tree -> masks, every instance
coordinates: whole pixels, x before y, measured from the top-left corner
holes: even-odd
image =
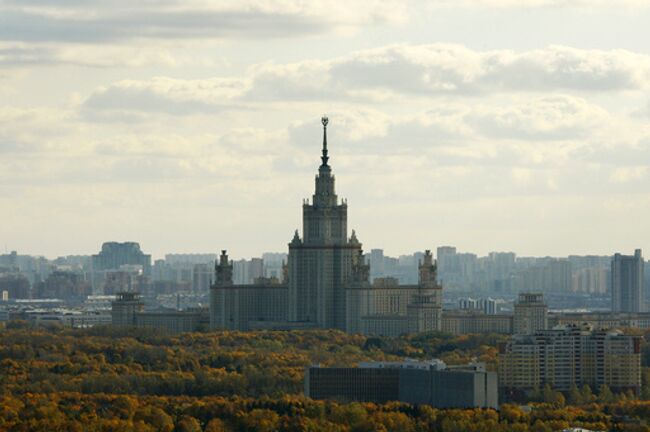
[[[134,415],[134,421],[142,421],[154,427],[156,430],[164,432],[172,432],[174,429],[174,424],[171,417],[164,411],[157,407],[147,406],[137,410]]]
[[[552,388],[550,384],[547,383],[544,387],[542,393],[543,402],[547,403],[552,404],[555,402],[555,393]]]
[[[610,389],[606,384],[602,384],[599,388],[599,393],[598,395],[600,400],[604,403],[611,403],[615,401],[615,397],[611,390]]]
[[[228,432],[229,430],[226,425],[221,419],[217,418],[213,418],[207,424],[204,432]]]
[[[273,432],[278,430],[279,418],[278,414],[271,410],[267,409],[254,409],[249,412],[241,416],[242,423],[247,431],[248,430],[258,432]]]
[[[201,426],[197,419],[193,417],[189,416],[183,416],[176,425],[175,432],[202,432]]]
[[[583,404],[583,400],[582,395],[579,390],[575,384],[573,384],[570,389],[568,395],[568,403],[571,405],[579,405]]]
[[[551,427],[545,424],[545,423],[538,419],[535,422],[530,428],[530,432],[551,432],[553,431]]]
[[[584,384],[581,390],[581,392],[583,403],[590,403],[594,401],[594,397],[591,388],[588,384]]]

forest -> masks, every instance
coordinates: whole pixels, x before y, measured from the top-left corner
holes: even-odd
[[[575,388],[565,396],[548,388],[540,389],[534,403],[525,407],[503,404],[499,410],[438,410],[430,407],[393,403],[382,405],[311,400],[302,396],[304,368],[314,362],[325,366],[354,364],[360,361],[439,358],[450,364],[465,363],[473,359],[484,362],[492,369],[496,368],[497,345],[506,338],[498,335],[476,335],[454,336],[432,333],[394,338],[372,338],[330,330],[279,332],[227,332],[195,333],[172,336],[146,329],[103,327],[84,329],[37,329],[16,321],[0,331],[0,430],[85,431],[411,431],[540,431],[561,430],[570,426],[599,430],[650,431],[646,423],[650,418],[649,383],[650,346],[643,346],[644,386],[641,399],[630,395],[614,395],[607,389]]]

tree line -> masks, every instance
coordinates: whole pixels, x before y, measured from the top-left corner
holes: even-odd
[[[48,329],[31,328],[24,323],[13,322],[0,332],[0,430],[17,431],[39,430],[46,431],[276,431],[551,431],[574,427],[600,430],[650,431],[645,423],[650,418],[650,391],[650,368],[644,367],[642,398],[627,394],[613,394],[606,386],[596,389],[583,386],[562,394],[548,387],[537,389],[528,408],[505,404],[497,411],[480,409],[438,410],[431,407],[394,403],[382,405],[309,400],[302,395],[305,367],[314,363],[330,366],[348,366],[363,361],[440,358],[449,364],[467,363],[473,359],[485,362],[491,370],[496,368],[497,344],[507,339],[500,335],[472,335],[454,336],[438,333],[429,333],[393,338],[380,338],[351,335],[335,330],[188,333],[174,336],[149,329],[102,327],[78,330],[58,328]],[[650,345],[644,343],[642,358],[645,367],[650,363]]]

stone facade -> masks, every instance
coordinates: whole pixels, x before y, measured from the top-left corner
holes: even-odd
[[[444,311],[442,321],[442,332],[449,333],[454,335],[487,333],[506,334],[513,334],[513,315],[509,314],[487,314],[479,312],[467,311]]]
[[[347,214],[347,202],[338,198],[335,191],[335,179],[330,166],[327,145],[327,118],[323,117],[323,145],[320,165],[315,181],[315,191],[311,200],[304,200],[302,208],[303,223],[302,237],[297,229],[288,247],[289,251],[284,281],[276,284],[233,285],[232,280],[232,265],[224,251],[215,269],[217,279],[211,288],[211,327],[244,330],[251,328],[334,328],[353,333],[396,335],[411,332],[440,330],[442,319],[442,287],[437,283],[436,264],[428,250],[420,264],[419,284],[411,286],[401,286],[394,282],[370,285],[370,271],[354,229],[348,237]]]
[[[115,326],[128,326],[152,328],[169,333],[175,334],[205,330],[207,328],[209,318],[207,309],[174,310],[163,309],[150,311],[144,311],[144,303],[137,293],[129,292],[117,293],[117,299],[111,303],[111,324]]]
[[[233,284],[232,262],[228,260],[228,256],[224,250],[215,269],[216,275],[216,283],[212,286],[210,296],[210,326],[214,329],[224,329],[245,331],[260,326],[252,323],[267,323],[271,327],[287,321],[288,317],[288,285],[273,278],[258,278],[253,285],[237,285]]]
[[[548,317],[548,308],[543,299],[543,294],[539,293],[520,293],[518,300],[514,306],[514,315],[513,330],[515,334],[529,334],[539,330],[543,330],[548,328],[547,315]]]

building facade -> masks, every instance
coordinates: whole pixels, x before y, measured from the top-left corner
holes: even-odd
[[[131,292],[125,292],[117,294],[116,299],[111,304],[112,325],[119,326],[134,326],[136,323],[136,314],[144,310],[144,303],[140,297],[139,294]]]
[[[144,254],[141,249],[139,243],[135,242],[104,242],[101,251],[97,254],[92,256],[92,265],[94,271],[111,270],[118,269],[124,265],[137,265],[142,266],[143,273],[150,276],[151,270],[151,255]]]
[[[557,325],[577,325],[588,324],[594,328],[605,329],[616,329],[633,328],[646,329],[650,328],[650,312],[628,313],[591,312],[589,313],[575,313],[549,314],[549,328],[553,328]]]
[[[515,335],[504,345],[500,346],[499,359],[499,384],[502,394],[508,399],[516,399],[548,384],[554,389],[566,392],[574,386],[579,388],[585,384],[594,389],[606,384],[614,391],[632,391],[638,395],[641,387],[641,366],[640,337],[626,335],[616,330],[593,330],[588,324],[579,326],[567,326],[550,330],[540,330],[528,335]]]
[[[324,130],[321,163],[315,182],[315,192],[311,201],[305,200],[303,204],[303,238],[297,231],[289,245],[289,320],[294,321],[312,323],[319,327],[345,329],[345,287],[351,278],[353,256],[360,254],[361,244],[354,234],[349,238],[347,232],[347,204],[344,200],[339,202],[335,189],[335,178],[328,163],[327,132],[328,119],[323,117],[322,122]]]
[[[634,255],[630,256],[622,255],[618,253],[614,255],[611,265],[612,307],[612,312],[645,312],[644,285],[644,264],[641,249],[636,249]]]
[[[115,326],[127,326],[151,328],[174,334],[199,331],[207,329],[209,324],[209,315],[208,310],[204,309],[175,310],[171,309],[165,309],[150,311],[144,311],[144,303],[138,293],[128,292],[118,293],[115,300],[111,304],[111,324]]]
[[[437,268],[430,251],[419,255],[419,283],[412,285],[399,285],[396,279],[387,278],[379,283],[370,284],[370,269],[354,229],[348,237],[347,214],[347,201],[338,199],[335,189],[335,179],[330,166],[327,145],[327,117],[322,117],[323,139],[321,161],[315,180],[315,191],[311,200],[304,200],[302,208],[303,223],[302,237],[297,229],[288,247],[289,251],[282,281],[260,279],[250,284],[233,284],[233,264],[223,252],[215,268],[215,281],[210,290],[211,327],[215,329],[247,330],[253,328],[336,328],[347,332],[395,336],[409,332],[440,331],[442,321],[442,287],[437,281]]]
[[[378,362],[362,363],[356,368],[346,367],[322,368],[318,366],[307,368],[305,375],[305,395],[314,399],[332,399],[347,402],[353,401],[383,403],[391,401],[400,401],[412,404],[425,404],[440,408],[498,408],[497,373],[486,371],[484,364],[473,364],[449,367],[439,360],[420,362],[408,360],[404,362]]]
[[[216,266],[216,281],[211,289],[210,304],[210,326],[214,329],[222,329],[246,331],[255,328],[270,328],[279,327],[288,321],[288,286],[275,278],[257,278],[253,284],[243,285],[233,283],[233,265],[224,249],[219,259],[219,263]]]
[[[520,293],[517,301],[514,306],[513,331],[516,334],[529,334],[539,330],[547,329],[548,324],[547,320],[548,312],[548,308],[543,299],[543,294],[539,293]]]
[[[482,312],[466,311],[444,311],[442,319],[442,332],[449,333],[454,335],[492,333],[499,334],[513,334],[513,315],[509,314],[487,314]]]

